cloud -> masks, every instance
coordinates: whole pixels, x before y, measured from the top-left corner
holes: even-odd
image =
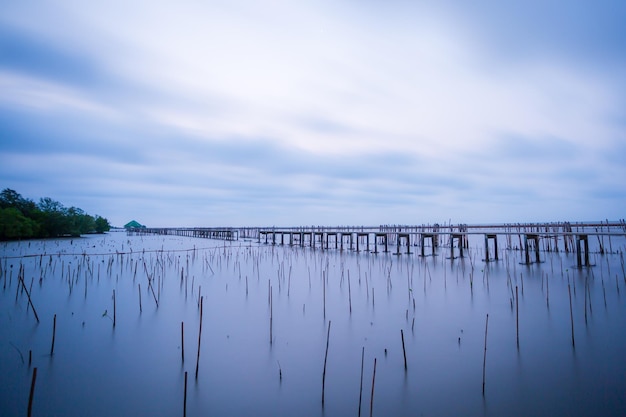
[[[603,217],[619,217],[624,188],[617,179],[624,177],[623,153],[625,91],[623,54],[626,38],[622,25],[626,7],[606,0],[595,5],[554,1],[510,5],[482,0],[470,6],[457,1],[431,2],[248,2],[157,2],[129,4],[116,2],[86,7],[79,3],[40,4],[36,9],[20,3],[9,3],[0,14],[0,159],[0,182],[26,194],[78,201],[83,209],[102,207],[121,225],[138,210],[146,210],[151,224],[171,224],[171,212],[185,225],[208,224],[394,223],[439,221],[452,217],[467,222],[522,217],[537,219],[558,217],[565,206],[571,216],[590,218],[590,205]]]

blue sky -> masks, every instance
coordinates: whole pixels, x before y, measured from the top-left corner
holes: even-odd
[[[415,224],[449,221],[468,223],[618,219],[626,216],[626,3],[621,1],[528,1],[524,2],[478,1],[179,1],[92,2],[72,1],[0,1],[0,188],[12,188],[29,198],[49,197],[107,218],[116,226],[133,219],[152,226]]]

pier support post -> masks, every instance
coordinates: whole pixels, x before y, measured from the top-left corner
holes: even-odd
[[[450,244],[451,251],[450,254],[450,259],[454,259],[454,244],[455,238],[458,242],[459,252],[459,257],[463,258],[465,256],[463,255],[464,235],[462,234],[451,233]]]
[[[590,266],[589,259],[589,254],[588,235],[580,235],[580,234],[576,236],[576,245],[577,263],[577,267],[580,268],[583,266],[582,262],[581,245],[581,241],[583,242],[584,246],[584,266]]]
[[[421,252],[421,256],[424,257],[425,255],[425,242],[426,238],[431,240],[432,248],[432,255],[435,256],[435,234],[423,233],[420,236]]]
[[[497,262],[498,258],[498,248],[497,235],[495,234],[485,234],[485,262],[489,262],[491,261],[490,257],[489,246],[489,240],[493,238],[494,244],[495,259]]]
[[[529,240],[534,242],[535,259],[537,263],[540,263],[539,244],[539,236],[536,234],[525,234],[524,243],[525,255],[526,265],[531,263],[530,259],[529,244]]]

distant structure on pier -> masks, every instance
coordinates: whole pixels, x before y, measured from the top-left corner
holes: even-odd
[[[141,224],[135,220],[131,220],[131,221],[124,225],[124,228],[128,230],[128,229],[139,228],[146,228],[146,226]]]

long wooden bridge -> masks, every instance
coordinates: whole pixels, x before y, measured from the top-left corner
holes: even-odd
[[[578,267],[589,266],[590,240],[595,236],[597,243],[595,250],[600,253],[613,252],[611,236],[626,236],[626,222],[622,220],[616,222],[597,222],[575,223],[571,222],[482,225],[411,225],[345,226],[326,227],[322,226],[298,227],[243,227],[209,228],[198,227],[184,228],[132,228],[127,230],[128,234],[146,234],[169,235],[226,240],[231,241],[243,239],[256,241],[261,244],[283,245],[309,247],[314,249],[365,252],[389,252],[390,246],[396,248],[394,254],[399,255],[413,253],[411,248],[419,248],[419,256],[435,256],[439,247],[449,248],[449,258],[464,258],[464,249],[469,249],[469,237],[484,239],[485,262],[498,261],[499,238],[505,240],[505,248],[509,250],[523,250],[525,263],[540,262],[540,251],[555,252],[562,250],[569,252],[576,251]]]

